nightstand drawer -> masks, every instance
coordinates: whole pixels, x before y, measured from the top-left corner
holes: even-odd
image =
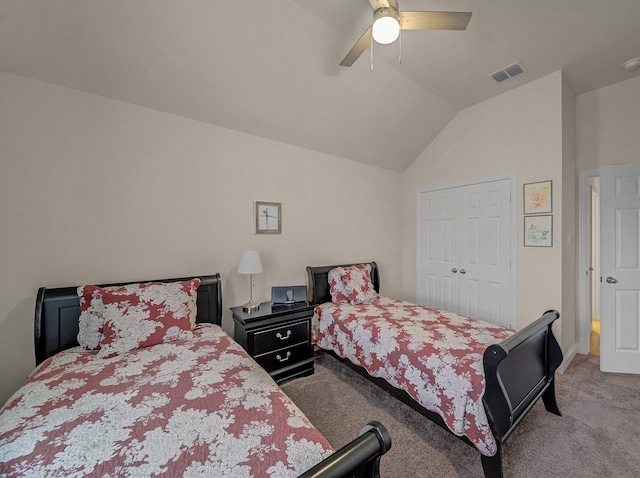
[[[308,346],[310,338],[309,333],[309,320],[294,323],[261,331],[255,333],[254,340],[254,344],[253,352],[255,356],[268,352],[280,349],[304,342]]]
[[[254,357],[257,363],[261,365],[266,371],[271,372],[300,362],[312,357],[312,348],[308,342],[279,350]]]

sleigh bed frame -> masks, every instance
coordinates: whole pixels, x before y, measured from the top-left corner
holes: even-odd
[[[38,291],[36,299],[34,330],[35,356],[37,365],[58,352],[77,346],[78,324],[80,309],[77,287],[51,288],[42,287]],[[378,422],[372,420],[360,431],[359,436],[307,471],[300,476],[306,478],[350,477],[357,478],[379,478],[379,458],[391,448],[391,436],[384,426]],[[197,292],[197,322],[222,325],[222,299],[220,274],[214,274],[200,277],[201,284]],[[172,282],[188,280],[194,277],[163,279],[153,282]],[[131,284],[132,281],[114,284],[105,284],[103,287]]]
[[[502,453],[503,444],[538,399],[542,398],[546,410],[560,416],[555,393],[555,372],[563,360],[562,352],[552,330],[552,324],[560,316],[556,310],[548,310],[538,319],[502,342],[488,347],[483,356],[483,363],[486,385],[483,403],[493,435],[497,445],[497,453],[492,456],[480,455],[484,473],[487,478],[503,478]],[[366,378],[469,445],[474,446],[468,438],[456,435],[451,432],[440,415],[421,406],[406,392],[392,386],[382,379],[369,375],[365,369],[329,351],[329,353]],[[347,267],[355,264],[307,267],[309,301],[315,304],[320,304],[332,301],[328,280],[328,272],[335,267]],[[370,262],[372,283],[377,293],[380,289],[379,270],[375,262]]]

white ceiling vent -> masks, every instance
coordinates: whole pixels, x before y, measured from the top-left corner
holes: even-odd
[[[493,79],[495,83],[499,84],[509,79],[527,72],[526,68],[519,62],[518,62],[503,68],[489,75],[489,77]]]

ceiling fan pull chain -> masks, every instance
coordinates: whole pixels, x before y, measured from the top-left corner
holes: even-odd
[[[402,30],[400,30],[399,35],[399,65],[401,65],[402,55]]]
[[[374,69],[373,64],[373,46],[375,42],[374,43],[373,38],[370,43],[370,72],[373,72]]]

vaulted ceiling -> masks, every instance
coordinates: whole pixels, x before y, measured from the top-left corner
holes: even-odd
[[[401,35],[402,62],[398,65],[399,45],[374,45],[372,56],[367,50],[350,69],[338,64],[371,23],[373,13],[368,0],[41,0],[0,0],[0,70],[108,97],[396,171],[403,171],[460,110],[553,72],[563,70],[576,95],[636,76],[640,70],[626,71],[621,65],[630,58],[640,57],[640,0],[399,0],[401,10],[470,11],[473,15],[466,31],[406,31]],[[497,85],[487,75],[518,61],[526,67],[527,73]]]

